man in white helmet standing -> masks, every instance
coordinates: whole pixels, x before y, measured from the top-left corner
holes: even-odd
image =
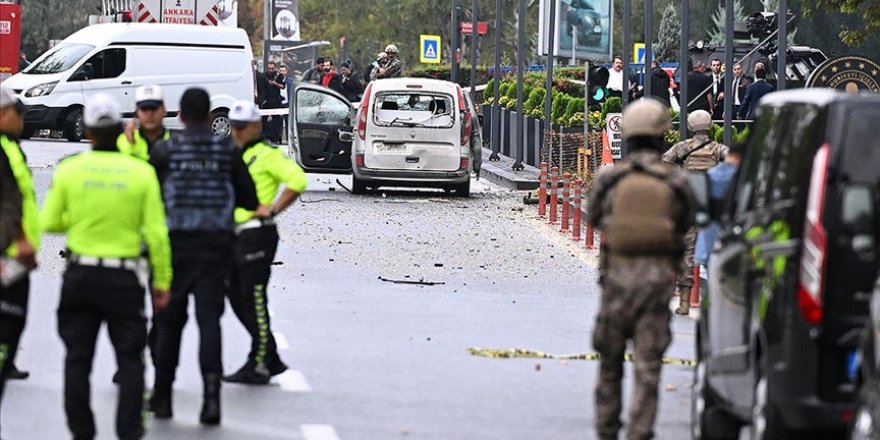
[[[397,46],[393,44],[388,44],[385,49],[385,52],[387,56],[384,67],[379,67],[376,77],[378,79],[401,77],[403,72],[403,65],[398,56],[398,50]]]
[[[709,134],[712,123],[711,116],[706,110],[696,110],[688,115],[688,127],[693,137],[678,143],[665,152],[662,157],[665,162],[681,166],[688,171],[705,172],[724,160],[729,148],[710,139]],[[676,313],[682,315],[689,315],[691,292],[694,285],[694,253],[697,233],[696,228],[691,228],[686,237],[686,247],[681,267],[681,272],[677,279],[677,288],[680,301]]]

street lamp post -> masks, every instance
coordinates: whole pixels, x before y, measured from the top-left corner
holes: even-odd
[[[471,69],[470,73],[471,97],[476,104],[476,76],[477,54],[477,43],[478,35],[477,31],[478,17],[478,0],[472,0],[472,18],[471,41],[470,40],[471,48]]]
[[[733,109],[732,88],[733,78],[732,67],[734,58],[733,54],[734,22],[734,0],[726,0],[725,7],[725,54],[724,95],[723,109],[724,115],[724,144],[730,146],[732,143],[732,113]]]
[[[500,135],[501,131],[500,122],[500,109],[498,103],[500,93],[500,89],[501,39],[501,2],[504,0],[495,0],[495,62],[493,74],[494,83],[493,86],[493,104],[491,107],[492,113],[491,132],[492,153],[489,158],[490,162],[500,160],[499,154],[500,148]]]
[[[457,82],[459,71],[458,57],[459,49],[459,36],[460,32],[459,27],[459,15],[458,0],[452,0],[451,17],[452,21],[451,25],[452,29],[451,36],[451,67],[450,78],[452,82]]]
[[[524,48],[526,44],[525,39],[525,25],[526,13],[525,0],[520,0],[518,14],[518,27],[516,67],[517,75],[517,101],[516,110],[517,114],[516,135],[515,144],[516,148],[515,161],[512,167],[513,170],[520,170],[524,169],[522,163],[523,155],[524,125],[525,119],[523,113],[523,68],[525,64],[525,59]]]
[[[788,35],[787,31],[788,19],[787,14],[788,10],[787,5],[787,0],[779,0],[778,5],[777,17],[778,27],[778,41],[777,46],[778,50],[777,63],[777,84],[776,88],[778,91],[785,90],[786,86],[786,74]]]
[[[629,86],[630,88],[629,77],[630,73],[629,64],[631,57],[632,40],[631,35],[631,23],[632,7],[631,0],[624,0],[624,19],[623,66],[622,97],[623,106],[626,106],[629,102]]]
[[[651,96],[652,92],[652,78],[650,72],[650,66],[653,59],[653,0],[645,0],[645,55],[643,64],[644,78],[644,87],[643,96]]]
[[[688,113],[687,108],[689,96],[688,95],[687,74],[689,73],[687,68],[689,56],[688,46],[689,34],[689,0],[681,0],[681,24],[680,47],[679,78],[680,76],[680,96],[679,103],[680,107],[679,120],[679,125],[680,139],[683,140],[687,138],[687,126],[686,122]]]
[[[548,162],[552,165],[552,122],[551,117],[553,84],[552,79],[553,71],[556,25],[556,0],[549,1],[548,35],[545,39],[547,43],[546,77],[545,88],[544,128],[546,133],[544,137],[548,153]]]

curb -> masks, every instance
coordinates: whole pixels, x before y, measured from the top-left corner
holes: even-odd
[[[492,153],[491,150],[483,148],[483,160],[480,176],[492,182],[501,186],[512,190],[523,191],[536,190],[539,186],[539,172],[538,168],[525,164],[523,171],[515,171],[511,170],[514,159],[504,156],[500,156],[500,161],[489,161],[488,159]]]

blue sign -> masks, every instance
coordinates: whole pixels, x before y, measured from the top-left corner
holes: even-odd
[[[441,61],[440,51],[441,45],[441,37],[433,35],[420,35],[420,63],[440,63]]]

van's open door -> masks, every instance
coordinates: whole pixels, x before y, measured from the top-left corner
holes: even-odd
[[[298,84],[295,89],[290,105],[290,116],[288,143],[289,153],[305,171],[315,173],[350,173],[352,165],[351,161],[352,141],[352,122],[354,118],[354,108],[342,95],[324,87],[308,84]]]

